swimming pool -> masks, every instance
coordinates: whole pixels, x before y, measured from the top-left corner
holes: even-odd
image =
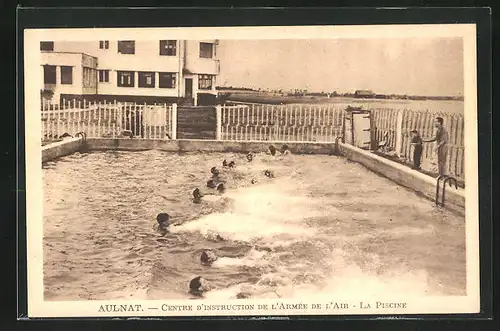
[[[207,298],[234,298],[238,292],[249,292],[252,298],[298,298],[323,293],[335,295],[362,293],[364,297],[389,292],[403,292],[406,296],[465,295],[466,282],[465,239],[465,218],[434,206],[426,199],[339,156],[307,155],[272,156],[258,153],[250,164],[243,154],[221,153],[173,153],[152,150],[139,152],[116,151],[77,153],[44,164],[44,270],[45,300],[152,299],[189,299],[188,284],[193,277],[204,276],[214,288],[207,294]],[[196,186],[205,192],[212,165],[221,168],[223,159],[236,161],[236,168],[222,170],[228,189],[223,196],[211,196],[200,204],[192,204],[191,193]],[[156,214],[167,211],[179,225],[171,228],[171,233],[164,235],[154,232]],[[208,248],[215,250],[220,258],[211,266],[202,266],[199,260],[201,252]],[[262,174],[268,168],[277,176],[271,180]],[[225,240],[217,241],[217,233]],[[251,178],[258,179],[252,186]]]

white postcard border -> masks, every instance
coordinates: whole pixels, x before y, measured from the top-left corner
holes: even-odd
[[[177,316],[289,315],[415,314],[478,313],[480,305],[479,288],[478,158],[477,131],[476,24],[427,24],[422,25],[334,26],[252,27],[157,28],[130,28],[79,29],[77,34],[75,29],[29,29],[24,30],[25,100],[25,122],[27,223],[28,317],[35,317]],[[41,159],[41,148],[40,87],[40,59],[39,40],[67,40],[69,32],[73,41],[128,39],[158,39],[166,30],[174,39],[324,39],[347,38],[389,38],[462,37],[464,48],[464,85],[465,151],[466,205],[467,296],[457,297],[439,297],[409,298],[400,293],[382,298],[335,298],[327,297],[310,299],[305,297],[302,302],[295,300],[226,300],[222,301],[206,300],[177,300],[71,301],[43,301],[43,189]],[[253,309],[240,309],[235,306],[231,309],[215,310],[197,309],[201,305],[254,305]],[[377,309],[374,304],[378,302],[403,302],[406,307]],[[164,305],[189,305],[193,310],[177,311],[163,311]],[[362,308],[360,302],[372,303],[370,309]],[[342,308],[337,304],[347,304],[349,308]],[[141,309],[136,310],[133,305],[139,305]],[[339,309],[332,308],[336,302]]]

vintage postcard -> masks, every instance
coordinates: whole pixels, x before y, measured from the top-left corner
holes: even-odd
[[[475,24],[430,24],[422,25],[61,29],[25,29],[24,34],[26,140],[28,317],[70,317],[255,316],[478,313],[480,307],[479,284],[479,251],[476,50]]]

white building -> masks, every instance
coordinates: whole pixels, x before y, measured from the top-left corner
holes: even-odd
[[[114,40],[102,40],[93,42],[43,41],[40,45],[42,55],[43,89],[54,91],[53,101],[58,102],[60,98],[84,97],[110,101],[116,100],[148,101],[165,101],[207,104],[216,99],[216,80],[220,70],[216,54],[217,40],[196,41],[192,40],[160,40],[156,41]]]

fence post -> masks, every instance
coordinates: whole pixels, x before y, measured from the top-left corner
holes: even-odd
[[[221,140],[222,124],[222,106],[220,105],[216,105],[216,140]]]
[[[171,138],[172,140],[176,140],[177,138],[177,105],[178,104],[174,103],[172,105],[172,110],[171,129],[172,133],[171,131],[172,136]]]
[[[403,116],[403,111],[402,109],[398,109],[396,121],[396,126],[395,151],[397,156],[399,157],[401,156],[402,144],[403,136],[402,136]]]

